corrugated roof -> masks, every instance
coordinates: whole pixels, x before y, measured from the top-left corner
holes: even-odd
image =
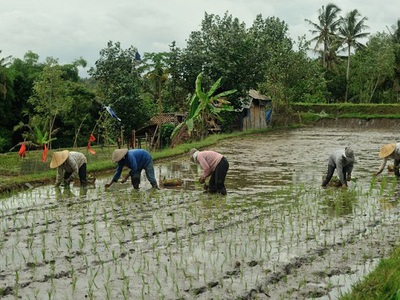
[[[161,125],[159,124],[174,123],[172,124],[177,125],[180,123],[178,119],[178,117],[185,117],[186,115],[187,114],[171,113],[163,113],[152,117],[150,121],[151,124],[156,124]]]
[[[264,95],[263,95],[259,93],[255,90],[251,89],[250,91],[249,89],[249,96],[254,99],[263,100],[272,100],[270,99]]]
[[[241,108],[237,109],[235,109],[236,112],[240,112],[243,111],[244,108],[249,109],[252,104],[253,100],[266,101],[264,102],[259,102],[260,104],[265,106],[267,103],[271,103],[272,101],[271,99],[261,94],[255,90],[254,91],[253,89],[248,91],[248,97],[245,98],[247,99],[240,99],[241,104]]]

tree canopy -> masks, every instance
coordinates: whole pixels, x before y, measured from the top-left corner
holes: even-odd
[[[66,64],[60,64],[57,58],[47,57],[42,62],[37,54],[29,51],[22,58],[2,57],[0,53],[0,151],[7,151],[25,139],[34,139],[38,128],[43,136],[47,133],[53,147],[73,147],[86,144],[90,133],[96,133],[102,142],[114,142],[120,135],[130,139],[132,131],[149,124],[150,118],[159,113],[172,112],[189,113],[196,101],[208,99],[199,97],[198,81],[205,90],[214,90],[215,95],[234,90],[238,92],[226,96],[233,109],[240,108],[240,100],[251,89],[255,89],[273,99],[274,110],[285,113],[293,102],[331,103],[348,101],[358,103],[395,103],[400,101],[400,47],[399,20],[394,24],[388,24],[386,32],[372,34],[368,32],[368,19],[355,9],[345,13],[333,2],[320,7],[316,20],[305,20],[310,26],[312,37],[309,41],[302,35],[296,42],[289,37],[289,28],[285,21],[273,16],[263,17],[260,13],[249,26],[227,11],[222,16],[205,13],[199,29],[191,32],[184,48],[178,48],[174,41],[169,45],[170,51],[140,54],[134,45],[124,49],[119,42],[109,41],[104,49],[100,49],[98,59],[88,73],[89,78],[80,78],[78,68],[87,64],[82,57]],[[223,129],[228,131],[235,119],[232,112],[221,113]],[[118,117],[113,117],[110,110]]]

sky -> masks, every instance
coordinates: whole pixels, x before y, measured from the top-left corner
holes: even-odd
[[[139,53],[169,51],[169,46],[174,40],[178,48],[184,48],[191,32],[200,30],[205,13],[222,17],[227,13],[245,23],[247,28],[251,26],[257,15],[261,14],[263,18],[276,17],[288,25],[290,37],[296,42],[299,36],[306,35],[307,39],[311,39],[310,31],[311,27],[305,20],[306,18],[318,24],[318,10],[329,3],[335,3],[341,10],[341,17],[356,8],[361,15],[369,19],[364,23],[369,26],[368,32],[372,34],[379,32],[388,32],[400,17],[398,10],[398,0],[385,0],[381,2],[374,0],[340,0],[323,2],[315,0],[154,0],[71,0],[67,1],[53,0],[2,0],[0,8],[0,59],[10,56],[23,59],[24,54],[31,51],[39,55],[39,60],[43,61],[48,57],[57,58],[60,64],[70,63],[82,57],[89,65],[80,71],[81,76],[85,76],[86,72],[100,56],[99,51],[107,47],[109,41],[120,43],[123,50],[132,46],[138,49]]]

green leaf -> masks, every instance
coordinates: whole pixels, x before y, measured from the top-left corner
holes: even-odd
[[[171,134],[171,138],[173,138],[179,131],[185,123],[183,122],[181,123],[176,126]]]
[[[222,79],[223,78],[219,78],[213,85],[210,90],[207,94],[207,97],[211,97],[218,88],[220,85],[220,83]]]

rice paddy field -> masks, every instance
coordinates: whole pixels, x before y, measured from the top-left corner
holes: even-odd
[[[97,179],[95,186],[58,188],[48,185],[3,196],[0,203],[0,298],[5,299],[298,299],[336,299],[376,266],[380,259],[387,256],[400,239],[399,224],[399,201],[400,185],[387,169],[377,177],[371,176],[381,163],[377,155],[382,144],[396,141],[394,136],[390,131],[366,129],[309,128],[240,137],[220,142],[211,149],[224,153],[230,164],[226,183],[228,196],[206,195],[197,180],[202,170],[184,157],[154,164],[160,183],[165,179],[181,179],[182,186],[152,190],[143,173],[140,191],[133,190],[130,182],[114,184],[109,190],[103,185],[111,179],[112,173]],[[331,187],[321,188],[322,177],[326,171],[330,152],[350,145],[354,150],[357,159],[348,189]]]

